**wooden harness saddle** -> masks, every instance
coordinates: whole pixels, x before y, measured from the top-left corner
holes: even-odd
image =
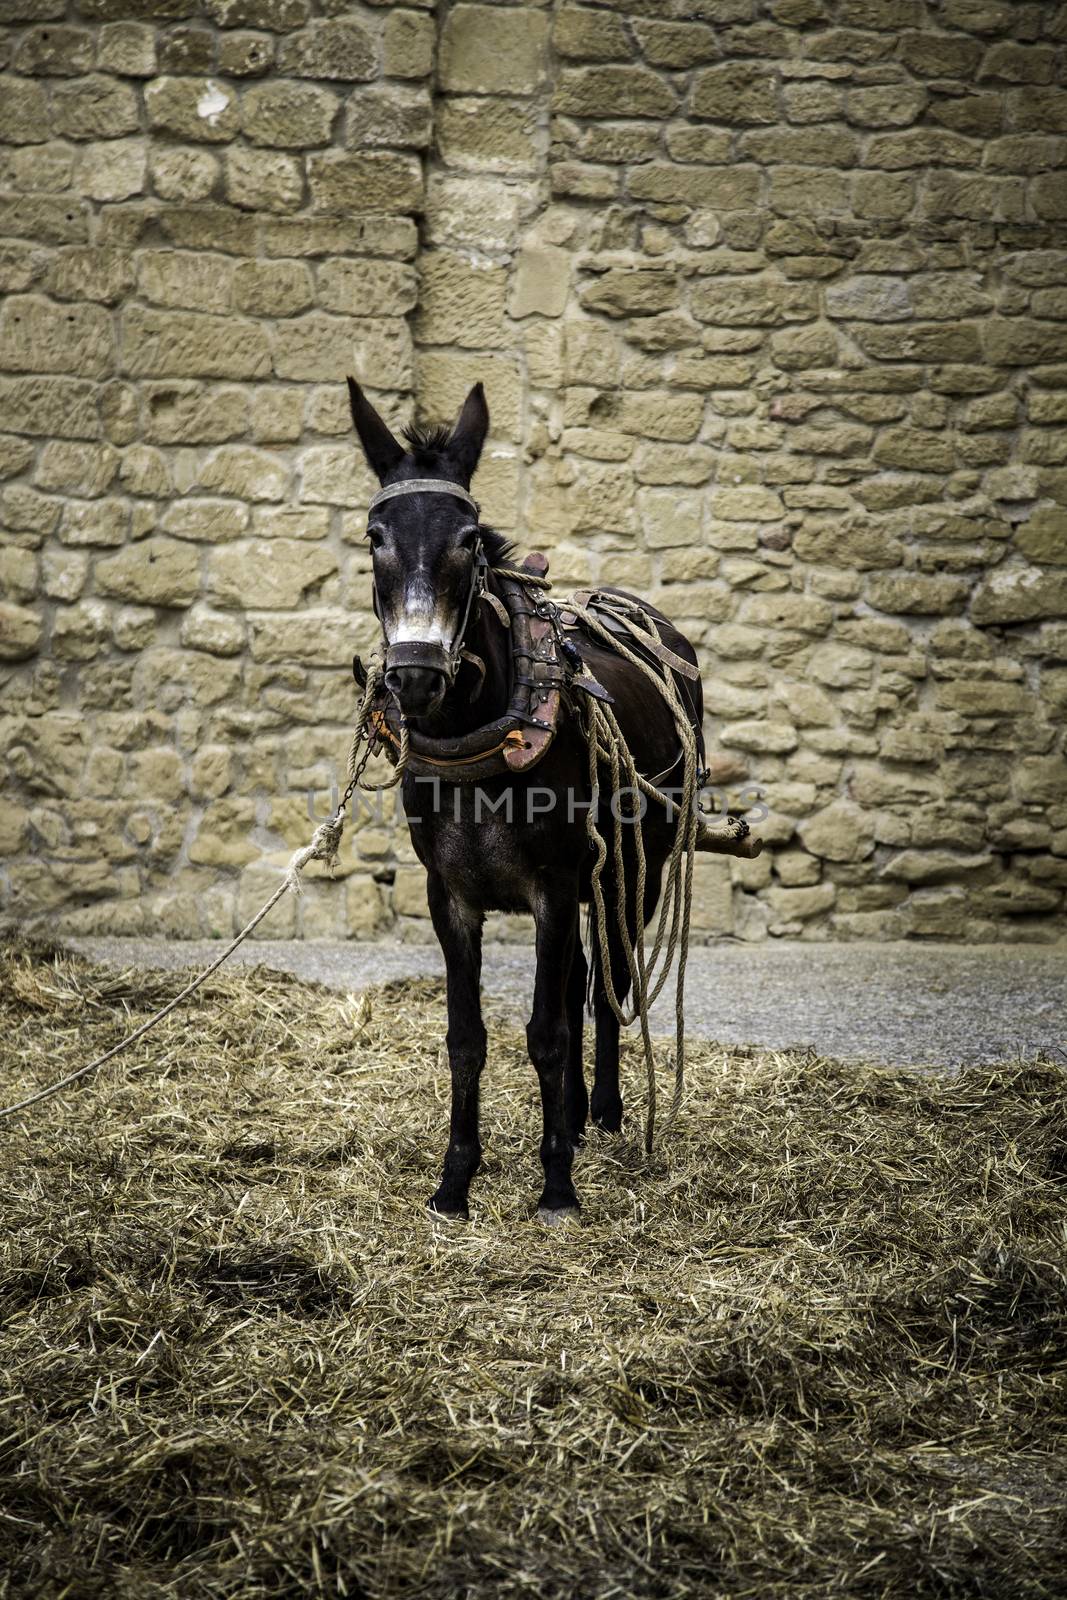
[[[563,601],[559,606],[546,597],[543,585],[549,563],[542,553],[532,553],[518,567],[494,572],[500,596],[483,589],[480,596],[509,630],[511,649],[511,696],[504,715],[468,733],[454,737],[431,737],[409,726],[408,772],[416,776],[438,776],[465,783],[533,769],[548,751],[570,692],[579,692],[610,701],[611,696],[586,668],[573,635],[581,633],[580,616]],[[611,589],[580,591],[573,596],[571,606],[594,611],[602,624],[635,648],[635,640],[627,619],[629,613],[642,630],[641,649],[655,656],[663,666],[690,681],[698,679],[697,669],[658,640],[657,615],[626,594]],[[375,746],[395,761],[400,749],[401,714],[393,697],[384,691],[377,697],[371,715]],[[365,684],[367,675],[358,657],[352,663],[357,682]],[[525,584],[522,573],[536,581]]]

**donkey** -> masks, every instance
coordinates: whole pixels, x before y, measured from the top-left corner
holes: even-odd
[[[446,963],[447,1047],[451,1079],[450,1133],[439,1187],[428,1202],[433,1213],[466,1220],[470,1184],[480,1164],[479,1089],[488,1047],[480,1000],[483,921],[487,911],[530,912],[535,922],[536,976],[526,1044],[540,1085],[543,1119],[540,1155],[545,1177],[537,1214],[549,1225],[577,1216],[579,1208],[571,1167],[589,1116],[602,1131],[618,1132],[624,1115],[619,1085],[619,1023],[605,988],[605,963],[620,1002],[629,991],[629,968],[620,936],[610,919],[605,950],[593,931],[591,951],[596,1070],[590,1100],[583,1073],[583,1017],[589,969],[579,930],[580,905],[589,901],[593,857],[585,823],[590,797],[588,751],[574,718],[564,713],[554,741],[532,772],[492,776],[475,785],[443,778],[431,785],[404,774],[402,796],[414,849],[426,870],[429,911]],[[374,496],[368,520],[375,598],[386,646],[384,684],[410,728],[442,739],[472,732],[505,713],[512,657],[491,570],[512,556],[509,543],[480,519],[469,489],[490,423],[482,384],[471,389],[452,428],[405,429],[400,443],[354,381],[349,379],[352,418],[367,461],[386,493]],[[589,670],[614,700],[614,710],[641,772],[652,777],[676,766],[680,745],[672,714],[653,683],[619,653],[585,638],[580,651]],[[625,906],[630,936],[653,916],[678,820],[652,804],[641,821],[626,822],[624,850],[634,851],[632,831],[640,825],[648,865],[643,906]],[[645,605],[668,649],[695,667],[695,650],[661,614]],[[699,746],[703,707],[700,683],[676,678],[685,688]],[[610,840],[604,892],[613,893],[610,829],[618,825],[604,796],[601,828]]]

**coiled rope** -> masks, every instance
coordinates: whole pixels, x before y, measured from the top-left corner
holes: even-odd
[[[563,607],[591,635],[625,658],[654,685],[672,713],[681,748],[682,772],[680,794],[668,795],[639,772],[624,733],[610,705],[591,696],[582,696],[578,713],[589,756],[589,784],[594,798],[600,793],[599,768],[609,768],[612,803],[620,811],[618,798],[624,791],[664,807],[669,821],[678,816],[660,901],[651,954],[646,954],[644,912],[647,866],[642,830],[637,818],[633,827],[636,869],[633,897],[635,936],[630,933],[622,814],[616,816],[613,837],[614,914],[629,976],[632,1002],[628,1010],[616,992],[609,953],[608,912],[602,879],[609,848],[593,804],[586,811],[587,834],[595,854],[591,883],[602,979],[608,1003],[622,1027],[639,1020],[646,1076],[645,1150],[652,1153],[657,1109],[655,1066],[648,1012],[665,986],[677,954],[675,1005],[675,1082],[667,1126],[676,1118],[684,1090],[685,1052],[684,1005],[696,846],[700,830],[698,737],[669,671],[656,669],[603,623],[597,611],[568,597]],[[619,597],[601,597],[601,604],[629,632],[635,644],[654,651],[660,640],[633,617],[641,609]],[[495,574],[543,591],[551,589],[551,582],[519,568],[493,567]]]

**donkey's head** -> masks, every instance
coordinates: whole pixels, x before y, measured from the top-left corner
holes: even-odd
[[[348,379],[353,421],[367,459],[383,487],[371,502],[368,521],[376,602],[387,646],[385,683],[406,715],[419,718],[436,710],[456,673],[463,634],[481,580],[484,557],[477,505],[468,492],[488,428],[489,418],[482,384],[473,387],[451,429],[404,429],[406,445],[399,443],[355,381]]]

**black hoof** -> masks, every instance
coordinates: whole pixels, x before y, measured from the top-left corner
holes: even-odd
[[[610,1134],[616,1134],[620,1132],[623,1119],[623,1112],[621,1104],[616,1108],[611,1108],[603,1111],[593,1117],[594,1124],[600,1131]]]
[[[433,1217],[446,1221],[469,1221],[469,1211],[466,1205],[459,1205],[434,1195],[427,1203],[428,1209]]]
[[[554,1208],[539,1206],[537,1213],[538,1221],[544,1226],[554,1228],[580,1224],[580,1213],[577,1206]]]

